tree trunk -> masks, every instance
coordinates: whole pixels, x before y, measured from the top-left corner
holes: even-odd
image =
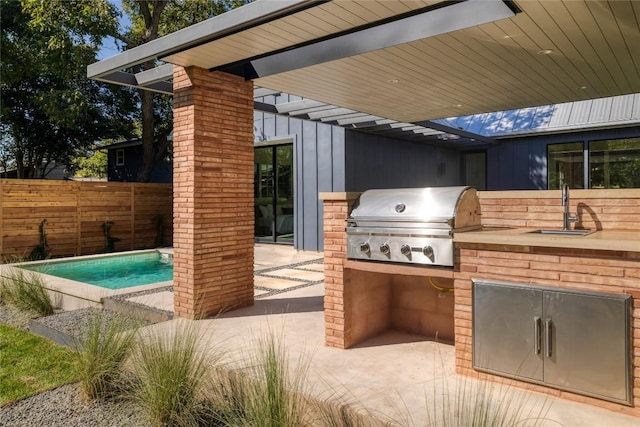
[[[154,118],[153,114],[154,110],[153,96],[153,92],[145,90],[140,90],[141,99],[142,121],[142,137],[143,155],[142,164],[138,174],[137,181],[142,182],[148,182],[150,178],[151,172],[155,164],[154,130]]]
[[[17,179],[24,179],[24,159],[23,157],[24,155],[22,151],[18,151],[17,150],[15,159],[16,161],[17,175]]]

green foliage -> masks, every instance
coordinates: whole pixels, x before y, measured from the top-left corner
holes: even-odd
[[[64,166],[96,140],[106,137],[129,136],[132,132],[132,113],[134,105],[129,97],[119,96],[123,89],[112,87],[106,87],[86,78],[86,66],[94,61],[102,38],[113,29],[117,21],[115,8],[105,0],[55,1],[24,0],[20,2],[11,0],[0,0],[2,33],[1,38],[2,54],[0,87],[2,102],[0,117],[3,127],[0,142],[3,162],[17,168],[19,178],[44,178],[47,165],[53,161]]]
[[[548,402],[536,403],[530,397],[530,393],[500,384],[491,384],[485,381],[468,379],[459,382],[453,392],[445,391],[441,401],[432,396],[427,403],[428,415],[428,421],[427,426],[450,427],[466,426],[473,427],[483,427],[487,426],[504,427],[520,425],[537,426],[545,424],[545,418],[549,408]]]
[[[135,396],[146,412],[153,426],[196,426],[205,421],[207,415],[206,406],[199,400],[208,371],[205,354],[197,351],[197,344],[201,337],[194,323],[186,325],[173,323],[173,330],[167,331],[157,329],[140,339],[133,358],[138,381]]]
[[[137,329],[135,322],[119,315],[113,319],[108,319],[101,310],[92,315],[88,328],[77,350],[80,384],[83,395],[89,399],[105,397],[118,390],[123,383],[121,374],[123,365],[126,360],[131,354]]]
[[[309,365],[301,359],[295,371],[291,372],[287,359],[288,355],[281,341],[272,334],[268,334],[260,339],[257,351],[250,355],[250,365],[247,372],[228,375],[217,382],[217,398],[213,399],[219,415],[219,421],[222,425],[230,426],[293,427],[305,425],[306,402],[302,393],[303,382]]]
[[[102,252],[113,252],[115,249],[115,244],[122,239],[110,236],[111,229],[115,223],[112,221],[106,221],[101,224],[102,231],[105,237],[105,246]]]
[[[44,285],[44,282],[40,275],[17,268],[11,268],[7,276],[0,276],[0,287],[3,301],[8,304],[13,306],[20,310],[27,311],[41,316],[45,316],[54,314],[55,310],[50,296]]]
[[[121,41],[126,49],[130,49],[160,37],[220,14],[249,2],[249,0],[178,0],[166,1],[144,0],[122,0],[123,11],[130,19],[131,25],[127,28],[122,29],[116,38]],[[137,180],[143,182],[147,181],[154,166],[170,155],[170,142],[167,137],[172,132],[172,101],[170,96],[140,91],[138,98],[140,102],[140,120],[142,124],[143,159],[141,168]],[[149,69],[156,65],[152,60],[134,67],[133,71],[137,72]]]
[[[43,219],[39,225],[39,229],[40,243],[33,248],[29,256],[29,260],[43,260],[49,258],[50,252],[46,237],[45,225],[47,221],[46,219]]]
[[[39,393],[78,380],[77,367],[71,350],[55,344],[51,341],[34,335],[24,330],[0,324],[0,352],[1,356],[0,371],[0,407],[12,401],[25,398]]]
[[[74,176],[78,177],[97,178],[107,178],[107,173],[108,157],[106,151],[100,150],[96,150],[86,157],[76,157],[73,161]]]

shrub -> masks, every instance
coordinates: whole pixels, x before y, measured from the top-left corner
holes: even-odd
[[[45,287],[44,282],[40,275],[17,268],[12,268],[6,277],[0,277],[0,289],[1,299],[6,303],[15,307],[20,310],[31,312],[41,316],[53,315],[55,311],[51,297]]]
[[[115,251],[115,243],[119,242],[121,239],[111,236],[111,229],[114,225],[114,221],[106,221],[101,224],[101,226],[105,239],[105,247],[103,248],[103,252],[107,253]]]
[[[318,422],[318,425],[325,427],[364,427],[385,426],[390,425],[374,418],[369,415],[362,415],[357,412],[354,407],[346,403],[333,399],[317,400],[309,401],[309,411]]]
[[[48,220],[44,219],[39,223],[39,232],[40,242],[38,245],[34,246],[29,256],[29,260],[43,260],[48,258],[50,254],[49,246],[48,245],[46,236],[45,225]]]
[[[291,374],[287,360],[287,353],[280,341],[270,334],[260,339],[257,351],[249,356],[250,365],[245,372],[227,374],[218,379],[217,388],[217,398],[214,398],[214,405],[219,412],[219,423],[226,426],[294,427],[305,425],[305,400],[302,393],[303,380],[309,364],[301,359],[295,370]]]
[[[83,395],[89,399],[94,399],[108,396],[122,385],[121,376],[123,364],[131,354],[137,329],[135,321],[122,316],[117,316],[109,319],[102,310],[97,310],[91,317],[88,328],[81,340],[76,353],[80,368],[80,384]]]
[[[479,427],[492,426],[496,427],[509,426],[536,426],[544,424],[546,415],[549,409],[549,403],[547,399],[537,400],[531,394],[510,386],[508,380],[501,382],[492,382],[464,377],[459,377],[453,385],[451,390],[446,377],[442,377],[438,380],[433,382],[433,390],[431,394],[426,396],[427,426],[448,427],[456,427],[460,426]]]
[[[146,412],[151,423],[156,426],[195,426],[205,422],[208,412],[201,399],[208,371],[206,355],[196,349],[200,334],[195,323],[187,324],[174,322],[170,331],[156,329],[141,338],[134,352],[133,360],[138,382],[134,392],[137,399]]]

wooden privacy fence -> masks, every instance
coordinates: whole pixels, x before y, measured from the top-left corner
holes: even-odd
[[[157,236],[156,218],[162,215],[164,244],[172,245],[172,186],[168,184],[156,184],[136,183],[1,179],[0,184],[0,258],[28,257],[33,247],[40,244],[39,225],[43,218],[47,220],[45,227],[48,246],[52,257],[100,253],[105,249],[105,235],[101,225],[106,222],[113,222],[110,232],[111,237],[119,239],[115,244],[114,251],[154,248]]]

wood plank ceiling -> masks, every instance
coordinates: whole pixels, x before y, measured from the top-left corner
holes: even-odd
[[[605,1],[601,0],[523,0],[515,2],[522,11],[514,17],[409,43],[257,79],[257,85],[365,113],[410,123],[418,121],[612,96],[640,92],[640,1],[626,0]],[[180,65],[195,65],[211,69],[261,54],[268,50],[278,50],[435,3],[431,1],[340,0],[316,6],[278,20],[162,59]]]

